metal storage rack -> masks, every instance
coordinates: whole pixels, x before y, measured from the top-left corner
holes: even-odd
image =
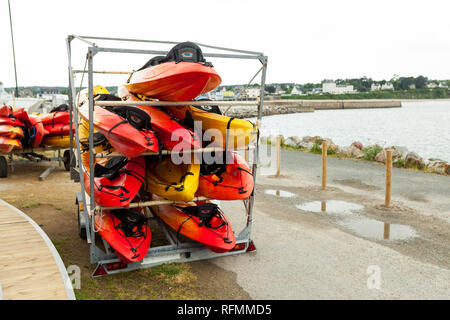
[[[0,178],[7,178],[7,167],[10,166],[12,172],[14,172],[14,165],[28,164],[32,162],[38,162],[45,161],[58,162],[59,168],[63,162],[65,170],[70,171],[70,149],[63,147],[37,147],[35,148],[26,148],[18,150],[14,150],[9,153],[0,153]],[[45,157],[43,153],[49,151],[53,151],[57,153],[53,157],[49,158]],[[53,170],[51,166],[42,173],[40,177],[45,177]],[[27,160],[14,160],[14,156],[29,159]],[[64,151],[62,156],[61,151]]]
[[[259,129],[263,112],[265,79],[268,59],[263,53],[225,48],[197,43],[200,47],[211,49],[227,53],[203,53],[204,57],[239,59],[251,59],[260,61],[261,67],[247,84],[247,88],[257,76],[261,73],[260,90],[260,98],[256,101],[171,102],[149,101],[95,102],[93,99],[94,73],[107,74],[129,74],[130,72],[94,70],[93,60],[97,53],[119,53],[157,55],[166,55],[169,51],[122,48],[101,47],[92,41],[103,40],[121,42],[161,44],[175,45],[180,42],[100,37],[69,35],[66,40],[68,58],[70,117],[70,126],[74,120],[76,146],[72,145],[73,136],[71,132],[71,149],[76,149],[71,160],[71,178],[76,182],[80,182],[81,189],[76,196],[76,202],[78,206],[78,228],[80,236],[86,239],[90,246],[90,262],[97,265],[93,276],[104,275],[150,267],[165,263],[178,262],[187,262],[231,255],[254,251],[255,247],[251,238],[251,233],[253,218],[254,190],[248,200],[243,200],[246,215],[246,226],[236,235],[236,247],[227,253],[214,253],[200,244],[183,237],[181,243],[175,232],[166,226],[159,218],[155,218],[170,244],[150,248],[146,257],[139,262],[125,264],[120,261],[110,246],[103,240],[104,250],[96,244],[94,224],[94,215],[104,209],[95,203],[93,171],[94,156],[106,156],[103,154],[94,154],[93,131],[93,113],[95,106],[116,104],[117,105],[207,105],[232,106],[252,105],[258,107],[257,128]],[[90,195],[86,194],[80,174],[82,169],[80,143],[78,133],[78,123],[79,119],[76,101],[76,93],[74,79],[75,73],[87,73],[88,87],[89,118],[90,182]],[[75,70],[72,66],[72,49],[71,45],[74,38],[88,45],[86,59],[87,70]],[[253,160],[252,168],[253,178],[256,179],[259,135],[254,146],[246,148],[246,152],[253,150]],[[136,207],[148,208],[155,205],[174,203],[173,201],[150,201],[130,204],[129,208]],[[207,151],[204,149],[193,152]],[[165,155],[171,152],[165,151]]]

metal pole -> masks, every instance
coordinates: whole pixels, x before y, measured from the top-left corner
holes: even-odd
[[[89,160],[90,166],[89,170],[90,180],[89,178],[90,188],[90,207],[92,212],[91,216],[92,222],[94,219],[93,214],[92,214],[95,208],[94,177],[94,151],[93,130],[94,132],[93,123],[93,113],[94,109],[93,92],[93,54],[93,47],[88,48],[88,87],[89,109]],[[94,233],[92,228],[92,239],[94,239]]]
[[[80,182],[82,200],[84,217],[86,222],[89,221],[87,212],[87,208],[86,193],[85,195],[83,176],[80,145],[78,131],[78,113],[75,102],[76,96],[75,86],[74,81],[72,70],[71,49],[71,42],[74,38],[72,36],[68,36],[67,40],[68,62],[69,77],[70,95],[71,99],[70,104],[72,105],[73,114],[73,118],[75,126],[76,150]],[[89,223],[86,223],[86,228],[87,242],[90,243],[92,242],[91,237],[90,227]]]
[[[10,4],[10,0],[8,0],[9,15],[10,21],[10,26],[11,36],[13,55],[14,66],[15,78],[15,97],[19,97],[18,86],[17,74],[16,65],[15,50],[13,33],[12,18]]]

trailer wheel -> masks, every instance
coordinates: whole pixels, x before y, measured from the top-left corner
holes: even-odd
[[[7,165],[7,161],[5,157],[4,156],[0,156],[0,178],[4,178],[7,177],[8,171]]]
[[[82,216],[81,215],[80,208],[80,204],[77,203],[77,213],[78,229],[78,233],[80,238],[86,240],[87,238],[86,231],[86,227],[82,225],[81,220]]]
[[[70,164],[71,156],[71,152],[70,150],[66,150],[65,152],[64,150],[63,158],[64,166],[66,171],[70,171]]]

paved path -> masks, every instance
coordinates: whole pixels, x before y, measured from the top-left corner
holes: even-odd
[[[350,159],[329,159],[329,191],[320,191],[320,156],[301,152],[282,150],[282,178],[273,178],[263,175],[258,177],[257,197],[253,235],[257,249],[255,253],[221,258],[213,261],[215,265],[237,274],[237,282],[253,299],[450,299],[450,235],[448,225],[450,202],[448,195],[450,188],[450,177],[398,169],[394,169],[393,180],[393,192],[394,208],[387,210],[378,205],[383,202],[384,167],[367,162],[356,162]],[[339,199],[364,205],[365,209],[353,214],[367,218],[410,225],[416,229],[417,237],[403,241],[377,240],[354,232],[338,224],[340,217],[324,213],[319,214],[297,209],[295,205],[312,200],[324,200]],[[222,209],[231,216],[235,231],[244,224],[245,219],[240,212],[241,203],[222,201]],[[294,197],[284,198],[266,194],[268,189],[284,190],[293,193]],[[265,168],[262,173],[274,174]]]

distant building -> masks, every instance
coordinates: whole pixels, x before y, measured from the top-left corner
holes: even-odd
[[[297,86],[294,86],[291,92],[291,95],[303,95],[303,93],[301,89]]]
[[[33,97],[34,94],[33,94],[32,90],[28,88],[25,88],[19,91],[19,96],[22,97]]]
[[[416,89],[416,88],[415,84],[410,84],[409,87],[409,89]]]
[[[392,83],[388,82],[386,83],[381,86],[381,90],[394,90],[394,87]]]
[[[394,90],[394,87],[392,83],[388,82],[384,84],[380,84],[372,83],[370,91],[388,90]]]
[[[336,83],[332,82],[324,82],[322,85],[322,92],[325,93],[336,94],[355,93],[355,91],[353,85],[336,85]]]
[[[438,84],[434,82],[431,82],[427,84],[427,88],[433,89],[439,86],[438,85]]]
[[[281,95],[286,93],[281,87],[280,85],[277,85],[275,90],[275,94],[277,95]]]
[[[374,83],[372,83],[371,88],[370,90],[373,91],[377,91],[381,90],[381,85]]]

